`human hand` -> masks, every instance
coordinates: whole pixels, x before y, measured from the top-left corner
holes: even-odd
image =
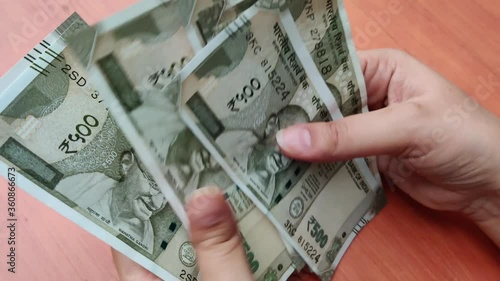
[[[334,122],[301,124],[290,127],[278,133],[277,139],[283,153],[292,158],[308,161],[338,161],[375,155],[381,173],[392,180],[398,187],[420,203],[433,209],[460,212],[473,220],[500,246],[500,147],[498,143],[500,136],[500,121],[457,87],[429,68],[412,57],[400,51],[392,50],[372,50],[359,53],[368,93],[368,105],[372,112],[348,117]],[[500,85],[493,81],[492,86]]]
[[[191,239],[197,255],[198,264],[203,280],[210,281],[254,280],[247,261],[246,256],[239,234],[236,222],[229,207],[224,198],[217,188],[206,188],[198,189],[188,201],[186,207],[191,226]],[[151,281],[162,280],[131,260],[114,250],[112,250],[113,258],[121,281]],[[310,273],[304,273],[302,274],[294,274],[290,280],[303,281],[307,281],[320,280]]]

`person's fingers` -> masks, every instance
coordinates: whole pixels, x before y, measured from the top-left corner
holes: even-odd
[[[198,263],[203,280],[212,281],[253,280],[253,276],[249,267],[239,233],[236,222],[230,209],[223,196],[216,187],[209,187],[196,190],[187,202],[187,213],[190,221],[191,229],[191,237],[198,259]]]
[[[393,51],[391,50],[368,50],[366,51],[358,51],[358,55],[365,81],[368,97],[368,105],[371,110],[379,109],[385,106],[389,87],[393,80],[394,75],[397,68],[397,64],[392,55]]]
[[[375,111],[365,114],[351,116],[334,122],[326,123],[299,124],[281,131],[277,135],[278,142],[283,153],[292,158],[309,161],[333,161],[384,154],[396,155],[409,148],[422,122],[418,122],[425,114],[415,101],[411,103],[410,99],[426,91],[426,84],[418,81],[426,81],[435,85],[447,85],[442,78],[427,67],[406,53],[397,50],[385,49],[362,51],[358,53],[366,84],[368,95],[368,102],[370,109]],[[408,75],[412,75],[412,79],[408,79]]]
[[[430,83],[435,79],[436,74],[430,69],[411,56],[402,51],[393,49],[378,49],[374,50],[359,51],[358,55],[366,86],[368,102],[368,106],[370,110],[376,110],[384,107],[392,103],[398,103],[403,101],[420,92],[415,88],[426,88],[425,84],[421,82]]]
[[[278,132],[277,141],[283,153],[288,157],[300,160],[316,162],[348,160],[354,158],[385,154],[392,155],[398,155],[413,146],[413,142],[421,124],[418,120],[421,116],[420,108],[412,103],[407,103],[382,109],[364,114],[350,116],[337,121],[302,124],[295,125]]]
[[[124,281],[157,281],[162,280],[156,276],[152,273],[141,266],[120,253],[113,249],[112,250],[113,260],[115,264],[119,278],[119,280]]]
[[[418,81],[420,75],[428,73],[429,69],[414,58],[406,53],[402,51],[394,49],[374,49],[376,50],[359,51],[358,55],[366,86],[368,102],[368,106],[370,110],[376,110],[385,107],[389,104],[394,103],[398,103],[410,97],[415,93],[410,81]],[[410,74],[412,79],[407,79]]]

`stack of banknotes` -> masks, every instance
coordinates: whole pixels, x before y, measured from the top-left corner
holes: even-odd
[[[189,227],[184,208],[186,196],[202,186],[215,185],[221,188],[237,219],[251,269],[257,280],[285,280],[294,271],[306,266],[326,280],[330,279],[341,258],[357,234],[384,206],[385,200],[375,165],[368,158],[332,163],[306,163],[289,159],[280,153],[275,137],[279,130],[297,123],[330,121],[367,111],[365,86],[353,44],[346,14],[341,0],[146,0],[89,27],[77,14],[73,14],[35,47],[0,80],[0,156],[2,173],[15,166],[19,172],[18,186],[163,279],[200,280],[196,256],[189,238]]]

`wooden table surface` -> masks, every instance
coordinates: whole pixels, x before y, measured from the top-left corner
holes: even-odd
[[[386,47],[403,49],[431,66],[472,95],[484,81],[494,80],[487,99],[479,99],[484,106],[500,115],[500,9],[497,0],[471,0],[467,1],[435,0],[345,0],[357,48],[364,49]],[[388,206],[358,236],[343,259],[333,280],[337,281],[354,280],[454,281],[463,280],[500,281],[500,251],[475,227],[457,216],[431,211],[410,200],[400,192],[388,192]],[[6,221],[6,190],[3,185],[0,189],[0,280],[35,280],[39,281],[78,280],[117,280],[117,275],[112,262],[109,247],[105,244],[22,191],[17,194],[19,220],[17,232],[18,247],[17,274],[11,274],[6,271],[7,238]],[[89,23],[93,23],[131,4],[135,0],[17,0],[0,0],[0,71],[2,75],[41,39],[75,10]]]

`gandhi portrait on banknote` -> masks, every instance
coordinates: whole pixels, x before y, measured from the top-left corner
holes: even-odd
[[[260,136],[251,130],[227,130],[216,139],[216,143],[226,148],[229,155],[238,155],[238,161],[243,169],[246,170],[249,177],[261,190],[266,196],[267,203],[270,204],[279,192],[276,186],[285,186],[278,183],[276,176],[287,169],[293,161],[282,154],[276,142],[276,133],[280,130],[295,124],[309,122],[309,117],[306,111],[298,105],[289,105],[284,107],[275,113],[271,113],[267,118],[264,129],[263,134]]]
[[[150,218],[165,208],[166,200],[152,179],[145,171],[134,152],[112,118],[108,114],[105,107],[96,102],[94,98],[71,84],[70,80],[64,72],[53,72],[48,80],[43,76],[36,77],[30,84],[0,115],[5,133],[9,133],[7,125],[21,130],[33,123],[38,124],[24,136],[12,131],[16,139],[9,142],[18,149],[23,149],[23,153],[9,155],[11,161],[28,164],[28,160],[41,159],[58,174],[57,180],[46,186],[48,191],[56,194],[73,207],[78,206],[81,210],[111,227],[129,240],[133,241],[149,254],[153,254],[155,236]],[[65,59],[60,63],[64,66],[75,68],[74,58],[68,53],[63,52]],[[40,181],[43,175],[31,171],[30,176]],[[56,125],[52,120],[61,120]]]
[[[76,174],[65,178],[59,182],[55,189],[66,197],[91,213],[102,218],[109,224],[126,236],[133,239],[152,255],[154,236],[153,228],[150,218],[164,208],[167,201],[151,177],[144,169],[134,151],[124,151],[119,157],[120,178],[116,180],[100,172]]]
[[[176,137],[169,147],[166,161],[167,171],[167,178],[175,188],[180,189],[187,196],[197,189],[209,185],[216,185],[224,190],[233,183],[218,163],[188,128],[184,128]]]
[[[163,78],[166,86],[152,85],[140,88],[134,92],[138,95],[132,99],[138,101],[129,105],[129,118],[137,127],[143,137],[157,156],[162,168],[163,174],[170,185],[182,197],[190,194],[197,189],[209,185],[216,185],[224,189],[233,183],[229,177],[200,141],[196,138],[189,128],[183,123],[178,114],[177,104],[180,88],[179,76],[173,79],[178,69],[173,68],[171,73]],[[128,100],[133,100],[122,95],[119,100],[123,105]],[[122,81],[128,78],[122,77]]]

